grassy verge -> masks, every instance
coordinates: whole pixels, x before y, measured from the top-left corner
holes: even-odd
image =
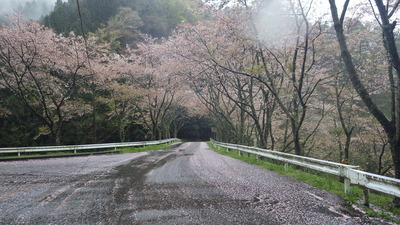
[[[160,149],[166,148],[172,145],[174,143],[170,143],[168,144],[152,145],[148,146],[138,147],[132,147],[117,149],[119,151],[123,153],[133,153],[147,151],[155,150]]]
[[[4,154],[0,156],[0,158],[16,158],[33,157],[50,156],[68,155],[74,155],[74,153],[72,152],[45,152],[43,153],[25,153],[20,155],[22,156],[17,156],[15,153],[11,154]]]
[[[347,202],[353,204],[358,204],[363,198],[363,190],[359,187],[353,185],[349,194],[344,194],[344,185],[340,182],[338,176],[330,175],[316,171],[306,169],[302,170],[294,169],[296,168],[289,166],[287,173],[285,170],[283,165],[275,164],[270,160],[258,160],[252,153],[249,157],[247,153],[240,157],[235,149],[228,152],[222,148],[219,150],[215,148],[209,141],[208,144],[212,149],[218,153],[235,158],[248,163],[253,164],[277,173],[288,176],[329,192],[340,196]],[[396,216],[400,216],[400,208],[396,208],[392,202],[393,197],[382,194],[377,194],[371,192],[369,196],[370,200],[370,204],[383,209],[383,211],[375,211],[367,207],[363,207],[369,216],[384,218],[393,222],[400,223],[400,220],[394,218],[390,213]]]
[[[17,156],[16,154],[8,155],[1,155],[0,158],[5,158],[5,159],[10,158],[14,158],[35,157],[45,157],[50,156],[48,157],[54,156],[67,155],[88,154],[96,154],[108,152],[112,152],[131,153],[140,152],[166,148],[172,145],[172,143],[168,144],[153,145],[140,147],[133,147],[121,148],[114,150],[94,151],[79,151],[76,153],[72,152],[74,151],[57,152],[53,152],[33,153],[27,153],[20,155],[22,156]]]

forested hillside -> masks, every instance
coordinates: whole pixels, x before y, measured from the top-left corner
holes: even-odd
[[[372,4],[356,1],[346,5],[336,5],[335,0],[330,0],[325,14],[321,14],[322,5],[309,1],[296,0],[274,1],[255,1],[248,5],[246,1],[207,1],[207,5],[197,1],[159,0],[79,0],[81,17],[75,0],[57,1],[54,10],[40,22],[13,18],[11,26],[1,27],[0,35],[0,146],[17,146],[90,143],[155,139],[174,137],[205,139],[211,136],[221,141],[250,145],[335,161],[346,161],[370,172],[400,177],[400,100],[398,96],[400,65],[397,49],[398,38],[395,20],[399,5],[392,1],[385,5],[381,0],[374,0]]]
[[[82,31],[86,34],[91,33],[99,38],[103,41],[110,43],[114,49],[119,50],[128,44],[133,45],[141,41],[140,33],[149,35],[158,38],[169,36],[179,23],[184,22],[194,23],[197,19],[197,15],[192,12],[197,6],[199,2],[192,0],[117,0],[113,1],[103,0],[82,0],[79,5],[81,17],[84,22],[81,26],[78,10],[78,6],[76,0],[70,0],[66,2],[61,0],[57,0],[54,10],[43,19],[43,24],[48,27],[52,28],[55,32],[67,35],[72,31],[77,34],[82,35]]]

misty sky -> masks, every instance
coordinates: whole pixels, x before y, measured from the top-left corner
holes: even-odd
[[[8,14],[12,13],[14,9],[15,10],[19,11],[20,13],[26,17],[33,19],[39,19],[41,16],[46,15],[52,10],[56,1],[57,0],[0,0],[0,13],[1,15]]]

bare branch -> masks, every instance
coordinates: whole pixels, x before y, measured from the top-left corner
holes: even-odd
[[[389,17],[390,19],[397,10],[400,4],[400,0],[397,0],[397,1],[388,15],[388,19]]]
[[[341,15],[340,19],[340,23],[343,24],[345,17],[349,4],[350,0],[346,0],[346,3],[345,1],[344,5]]]

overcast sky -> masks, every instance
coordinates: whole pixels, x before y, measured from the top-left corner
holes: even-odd
[[[12,13],[14,9],[15,10],[20,11],[23,15],[32,19],[38,19],[43,15],[45,15],[49,13],[53,8],[56,1],[57,0],[0,0],[0,13],[1,15],[8,14]],[[26,5],[30,3],[32,4],[28,5]]]

